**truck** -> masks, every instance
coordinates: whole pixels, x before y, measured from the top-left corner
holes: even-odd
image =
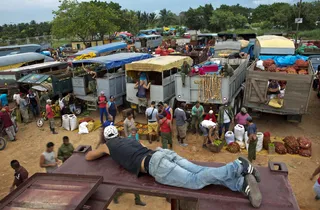
[[[74,95],[79,99],[86,103],[88,110],[97,110],[97,97],[101,91],[105,91],[105,96],[109,99],[110,96],[114,96],[117,106],[121,105],[125,102],[124,98],[126,94],[126,87],[125,78],[124,65],[132,62],[150,58],[151,56],[150,54],[142,53],[118,53],[114,54],[90,59],[76,61],[72,62],[75,68],[73,72],[77,74],[72,79],[72,83]],[[92,64],[96,66],[95,69],[90,69],[96,73],[96,77],[80,69],[82,65],[92,65]]]
[[[286,38],[278,36],[263,36],[261,37],[257,37],[255,51],[256,57],[262,60],[269,60],[271,59],[275,61],[276,72],[271,72],[267,69],[263,70],[257,68],[257,64],[258,60],[254,61],[247,72],[244,98],[243,102],[244,106],[249,108],[255,111],[274,114],[282,115],[286,116],[288,121],[301,122],[303,114],[307,113],[312,87],[314,71],[313,66],[309,60],[308,63],[303,69],[304,74],[300,74],[301,70],[294,71],[296,59],[303,59],[303,56],[293,55],[295,50],[293,42]],[[271,81],[279,83],[280,94],[277,96],[273,96],[276,94],[270,94],[270,87],[269,85]],[[271,104],[273,97],[277,98],[275,105]],[[292,73],[287,74],[289,67]],[[286,65],[281,63],[280,61],[286,61]]]
[[[231,104],[234,108],[234,112],[237,113],[239,109],[241,109],[242,104],[243,90],[243,84],[245,80],[247,67],[249,59],[249,57],[243,59],[238,58],[234,59],[220,58],[211,58],[210,60],[214,62],[219,62],[223,64],[227,63],[234,71],[234,75],[225,77],[219,74],[210,74],[202,75],[186,76],[185,81],[185,85],[183,85],[181,74],[175,74],[175,93],[177,102],[180,103],[185,102],[188,106],[198,101],[201,103],[210,106],[215,112],[222,103],[223,105],[223,98],[226,98]],[[204,82],[210,80],[210,87],[204,87]],[[207,90],[213,90],[208,95]]]
[[[138,90],[134,88],[137,81],[139,81],[139,74],[143,71],[146,75],[148,80],[151,84],[147,94],[148,105],[151,101],[160,102],[165,102],[169,103],[172,108],[175,96],[175,76],[180,68],[184,62],[187,62],[190,66],[193,62],[190,57],[186,56],[168,56],[164,56],[156,57],[136,62],[131,63],[126,65],[126,83],[127,95],[126,100],[131,104],[131,108],[135,110],[138,108],[137,105],[140,101],[136,95]]]

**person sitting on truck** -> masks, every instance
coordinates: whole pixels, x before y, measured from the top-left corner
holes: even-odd
[[[138,89],[138,91],[136,95],[138,98],[138,112],[141,113],[142,107],[147,107],[147,98],[146,91],[150,88],[151,82],[147,83],[149,84],[147,86],[144,80],[140,80],[140,81],[136,83],[134,88],[137,89]]]
[[[182,67],[181,66],[181,70],[180,72],[183,86],[185,86],[185,80],[187,74],[188,76],[191,70],[191,69],[190,65],[186,62],[188,61],[184,61]]]
[[[141,143],[133,139],[119,137],[117,128],[113,126],[107,126],[103,132],[103,136],[105,143],[99,145],[97,149],[87,153],[85,157],[87,161],[92,161],[100,158],[106,155],[110,155],[113,161],[124,167],[127,171],[132,173],[139,177],[140,174],[147,174],[155,178],[155,181],[164,185],[196,190],[201,189],[209,185],[221,185],[226,187],[233,191],[242,192],[249,200],[252,206],[256,207],[260,207],[262,200],[262,196],[258,184],[261,180],[259,171],[244,157],[240,157],[234,161],[218,168],[214,167],[204,167],[193,163],[183,158],[173,151],[166,149],[158,148],[155,150],[150,150]]]
[[[278,97],[278,96],[280,93],[280,87],[279,83],[275,80],[271,80],[268,84],[268,88],[267,95],[268,95],[270,99],[272,99],[276,97]]]
[[[313,187],[314,190],[316,194],[315,198],[316,200],[320,200],[320,176],[315,183]],[[318,166],[312,175],[310,179],[311,180],[313,180],[315,176],[319,174],[320,172],[320,165],[319,168]]]
[[[228,132],[229,130],[230,124],[233,123],[234,115],[232,108],[229,104],[228,99],[224,97],[223,100],[223,104],[219,109],[218,117],[217,121],[219,126],[219,138],[221,139],[222,134],[224,128],[224,133]]]
[[[204,114],[204,109],[202,105],[201,105],[199,101],[197,101],[195,105],[192,108],[192,128],[194,132],[194,133],[198,133],[198,128],[201,121],[202,123],[202,119]]]
[[[203,144],[202,148],[206,148],[208,143],[212,143],[215,139],[218,139],[218,135],[216,135],[216,123],[213,122],[209,120],[203,120],[200,124],[200,128],[202,132],[204,137]],[[215,136],[215,138],[212,138],[212,136]]]
[[[216,118],[214,113],[213,110],[210,110],[206,116],[205,116],[204,120],[208,120],[212,122],[216,123]]]

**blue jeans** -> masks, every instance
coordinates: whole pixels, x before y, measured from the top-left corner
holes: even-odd
[[[224,130],[225,134],[228,130],[229,132],[230,123],[231,122],[227,123],[224,123],[220,125],[219,123],[219,138],[221,138],[223,130],[223,128],[225,128],[225,132]]]
[[[243,186],[244,178],[241,174],[243,170],[243,168],[239,161],[237,160],[224,166],[216,168],[212,167],[205,167],[194,164],[176,154],[176,153],[170,150],[159,148],[158,147],[156,152],[152,155],[149,165],[149,174],[154,177],[156,181],[162,184],[190,189],[201,189],[206,186],[211,184],[216,185],[222,185],[228,188],[233,191],[241,191]]]
[[[105,123],[104,122],[103,117],[105,114],[106,118],[107,121],[108,117],[106,107],[102,108],[99,108],[100,112],[100,116],[101,124]]]
[[[314,191],[315,191],[317,196],[320,198],[320,183],[319,185],[318,181],[316,181],[313,187]]]

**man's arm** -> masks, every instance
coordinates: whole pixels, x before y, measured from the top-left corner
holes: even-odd
[[[137,89],[139,85],[139,82],[136,82],[134,88],[135,89]]]
[[[312,175],[310,179],[311,180],[318,174],[320,173],[320,166],[316,168],[316,169]]]
[[[151,84],[151,82],[149,82],[148,85],[143,84],[145,85],[142,86],[146,89],[149,89]]]
[[[96,150],[89,151],[86,155],[86,160],[90,161],[95,160],[105,155],[106,155],[110,154],[109,150],[106,144],[101,144],[101,146],[100,144]]]
[[[49,164],[45,164],[45,159],[43,155],[41,155],[40,158],[40,167],[42,168],[53,167],[57,165],[57,163]]]

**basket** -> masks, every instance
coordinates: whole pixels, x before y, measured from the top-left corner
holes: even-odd
[[[269,143],[268,146],[268,154],[275,154],[275,145],[273,143]]]
[[[219,146],[212,144],[214,143],[210,144],[207,144],[207,147],[211,152],[215,153],[219,153],[222,149],[225,143],[226,142],[222,141]]]

